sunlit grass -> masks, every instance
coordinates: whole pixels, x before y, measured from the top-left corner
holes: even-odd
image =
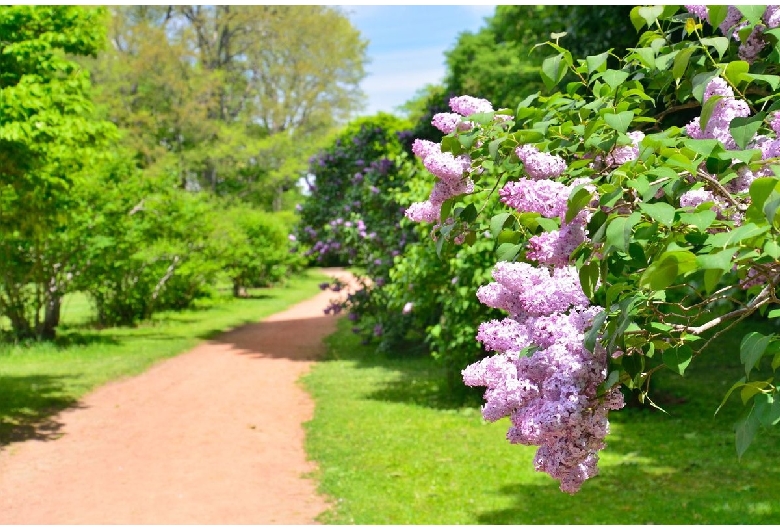
[[[732,426],[742,406],[734,397],[717,416],[712,416],[727,388],[744,373],[739,362],[738,341],[747,326],[718,341],[718,348],[694,361],[684,379],[667,372],[655,380],[654,393],[670,415],[649,409],[630,408],[612,414],[608,448],[601,452],[600,475],[588,481],[575,497],[561,492],[556,481],[533,470],[535,448],[510,445],[505,439],[507,421],[488,424],[482,420],[477,406],[454,405],[446,398],[444,373],[428,359],[394,359],[374,353],[350,333],[348,322],[342,320],[338,333],[329,338],[329,361],[318,364],[304,381],[316,401],[315,417],[307,426],[307,449],[320,468],[321,490],[333,499],[335,508],[321,518],[331,524],[766,524],[780,521],[780,495],[776,494],[780,478],[780,432],[764,430],[739,462],[736,455]]]
[[[259,320],[318,293],[317,284],[327,278],[315,269],[300,276],[290,279],[284,287],[250,290],[251,298],[234,299],[227,292],[221,298],[200,300],[194,309],[177,312],[163,312],[138,327],[94,329],[86,324],[94,318],[87,298],[78,294],[64,299],[62,325],[58,332],[58,340],[52,343],[0,344],[0,446],[10,440],[33,436],[38,423],[52,413],[74,404],[83,395],[98,386],[112,380],[141,373],[160,360],[179,354],[229,328]]]

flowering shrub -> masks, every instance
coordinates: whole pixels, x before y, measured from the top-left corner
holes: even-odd
[[[544,44],[555,53],[543,61],[541,75],[550,95],[530,95],[514,109],[494,109],[488,101],[464,95],[450,100],[451,111],[433,116],[432,123],[447,135],[439,143],[416,141],[413,150],[435,180],[429,196],[406,209],[409,220],[429,224],[440,255],[453,245],[481,245],[487,232],[494,253],[493,281],[476,290],[479,302],[506,315],[481,322],[475,338],[494,354],[463,370],[464,383],[486,388],[483,415],[487,421],[510,418],[509,442],[539,446],[534,466],[560,481],[562,491],[574,493],[597,472],[598,453],[609,431],[608,412],[624,406],[620,386],[638,390],[645,401],[653,373],[666,368],[682,375],[707,345],[737,321],[757,312],[764,314],[778,301],[780,176],[778,164],[780,105],[773,92],[780,87],[777,6],[686,6],[652,6],[632,9],[631,21],[642,35],[617,68],[608,67],[609,52],[577,60],[556,41]],[[780,423],[780,394],[771,377],[751,376],[758,367],[780,369],[780,339],[753,332],[744,337],[740,353],[746,374],[723,399],[738,389],[746,410],[736,427],[737,453],[742,456],[760,427]],[[492,212],[497,196],[505,211]],[[726,300],[728,312],[715,313]]]

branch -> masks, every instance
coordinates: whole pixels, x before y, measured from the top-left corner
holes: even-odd
[[[764,303],[770,300],[775,286],[772,284],[767,284],[757,296],[744,307],[730,312],[714,319],[698,327],[680,326],[675,326],[675,330],[689,332],[695,335],[698,335],[716,326],[725,321],[742,315],[746,316],[755,311]]]
[[[713,186],[724,199],[739,210],[743,211],[747,209],[747,206],[742,204],[735,200],[719,181],[711,176],[706,172],[702,170],[699,170],[696,175],[701,178]]]
[[[700,107],[701,106],[698,102],[694,101],[671,107],[663,111],[656,116],[655,117],[656,121],[660,123],[660,121],[668,115],[684,110]]]

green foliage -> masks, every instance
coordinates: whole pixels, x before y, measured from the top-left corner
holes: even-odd
[[[103,39],[102,10],[68,6],[5,6],[0,9],[0,33],[3,37],[0,49],[0,215],[0,311],[10,319],[14,337],[52,337],[59,318],[59,303],[74,272],[73,262],[82,245],[76,232],[70,231],[81,201],[80,188],[89,177],[92,162],[100,159],[102,150],[115,135],[115,128],[109,123],[92,119],[89,77],[68,55],[87,55],[96,53]]]
[[[619,55],[636,42],[636,36],[624,28],[632,6],[584,5],[553,6],[531,5],[514,6],[500,5],[477,33],[465,32],[461,34],[455,47],[446,53],[448,70],[445,91],[458,95],[466,94],[487,99],[497,106],[513,108],[520,99],[542,88],[538,73],[541,66],[543,82],[560,81],[567,72],[558,55],[545,58],[536,48],[537,43],[550,39],[566,47],[571,54],[582,57],[603,53],[600,61],[607,61],[608,54],[604,50],[610,50]]]

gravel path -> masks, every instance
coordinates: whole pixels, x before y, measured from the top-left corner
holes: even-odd
[[[310,524],[328,505],[316,492],[316,484],[305,476],[316,468],[305,456],[303,423],[312,417],[314,404],[297,382],[322,352],[322,338],[335,331],[336,317],[323,315],[323,309],[335,294],[327,291],[259,323],[237,328],[186,353],[158,364],[142,375],[103,386],[84,398],[77,407],[58,414],[62,436],[55,440],[29,440],[7,446],[0,453],[0,524]],[[348,281],[352,276],[338,269],[326,269],[324,273]]]

